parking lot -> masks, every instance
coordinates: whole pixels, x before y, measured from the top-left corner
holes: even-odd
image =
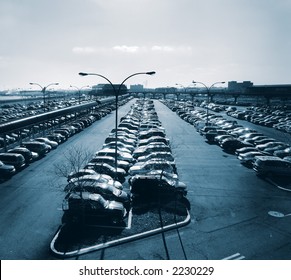
[[[199,134],[193,126],[180,118],[165,105],[155,99],[155,109],[170,141],[179,177],[187,186],[188,191],[187,196],[191,206],[190,213],[191,223],[181,227],[136,239],[116,246],[105,246],[88,253],[72,257],[79,259],[204,259],[291,259],[291,254],[289,218],[278,218],[268,215],[268,211],[277,211],[287,214],[291,212],[290,201],[290,192],[278,187],[280,182],[258,177],[253,170],[242,166],[235,155],[224,152],[219,146],[206,143],[205,138]],[[53,259],[57,258],[50,251],[49,245],[61,223],[62,212],[61,207],[64,195],[63,188],[66,183],[65,179],[55,175],[54,166],[62,161],[62,156],[71,146],[80,146],[93,154],[101,147],[114,125],[114,112],[95,123],[80,134],[74,136],[40,161],[34,162],[20,173],[0,185],[1,209],[1,244],[0,255],[1,259]],[[119,117],[126,115],[135,99],[120,108]],[[278,131],[250,124],[259,129],[278,136]],[[131,219],[133,226],[136,221],[134,214]]]

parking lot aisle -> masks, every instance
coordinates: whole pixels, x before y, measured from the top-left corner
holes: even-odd
[[[256,176],[253,170],[242,166],[235,156],[224,151],[218,146],[206,143],[204,137],[199,134],[194,127],[178,117],[178,115],[156,99],[155,104],[156,111],[170,141],[173,154],[175,159],[179,177],[188,187],[187,197],[191,205],[191,223],[179,230],[183,233],[182,238],[186,253],[188,259],[220,259],[238,252],[242,254],[248,259],[276,259],[279,254],[275,255],[269,252],[282,252],[281,258],[290,258],[290,252],[287,256],[283,251],[289,241],[290,230],[287,220],[270,219],[267,214],[269,210],[280,209],[284,212],[289,213],[290,205],[289,197],[267,182]]]
[[[61,222],[62,211],[61,207],[64,196],[63,189],[67,180],[56,175],[55,168],[55,164],[61,164],[64,160],[64,154],[69,152],[72,146],[80,147],[93,153],[100,149],[109,133],[115,127],[115,110],[112,113],[97,121],[80,133],[71,137],[57,148],[49,153],[42,159],[33,163],[7,181],[1,184],[0,191],[0,224],[2,225],[0,229],[0,259],[49,259],[54,258],[50,253],[48,249],[51,241]],[[119,119],[129,111],[131,105],[134,101],[132,100],[119,108]],[[100,258],[99,252],[96,259]]]

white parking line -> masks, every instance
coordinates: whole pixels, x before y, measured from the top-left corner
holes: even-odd
[[[222,259],[223,260],[240,260],[245,259],[245,256],[241,255],[240,253],[236,253],[232,255]]]
[[[124,229],[131,229],[132,221],[132,209],[131,209],[128,215],[128,220],[127,227]]]

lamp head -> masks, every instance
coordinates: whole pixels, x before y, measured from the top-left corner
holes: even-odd
[[[153,75],[157,73],[154,71],[149,71],[151,72],[146,72],[147,75]]]
[[[79,75],[82,76],[87,76],[88,74],[89,73],[80,72]]]

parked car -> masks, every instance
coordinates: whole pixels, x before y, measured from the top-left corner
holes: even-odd
[[[134,151],[135,147],[135,145],[127,144],[122,143],[124,142],[117,141],[117,144],[118,150],[122,151],[126,151],[127,150],[128,153],[132,153]],[[111,142],[103,144],[103,149],[106,148],[111,148],[115,149],[116,143],[114,140],[113,142]],[[122,150],[122,149],[126,149],[126,150]]]
[[[60,144],[66,141],[67,138],[63,135],[58,133],[52,133],[54,134],[50,134],[46,136],[49,140],[57,142],[59,144]]]
[[[249,167],[252,167],[254,162],[255,161],[257,156],[262,156],[266,155],[262,152],[258,151],[251,151],[246,153],[240,154],[238,156],[239,161],[240,159],[241,164],[245,165]]]
[[[117,157],[119,160],[123,160],[127,161],[131,163],[135,161],[135,160],[131,154],[130,153],[122,152],[118,150],[117,151]],[[104,148],[95,153],[96,156],[110,156],[115,157],[115,148]]]
[[[151,153],[156,152],[167,152],[171,153],[171,148],[163,143],[152,143],[145,146],[142,146],[135,149],[132,155],[133,155],[134,158],[137,158],[141,156],[145,156]]]
[[[241,141],[237,139],[225,139],[220,143],[221,149],[222,147],[225,151],[233,153],[238,149],[244,147],[252,147],[253,145],[243,141]]]
[[[26,165],[25,159],[23,155],[16,153],[0,153],[0,161],[1,161],[5,164],[9,165],[13,165],[14,166],[16,170],[20,170],[22,168]]]
[[[126,210],[122,203],[117,202],[104,199],[100,194],[86,192],[82,192],[82,194],[78,193],[71,193],[64,199],[62,207],[64,212],[63,221],[65,223],[77,223],[77,224],[81,222],[85,224],[94,225],[101,223],[112,223],[114,224],[122,222],[126,215]]]
[[[157,143],[163,143],[167,145],[169,145],[169,139],[165,138],[166,137],[156,136],[152,136],[152,137],[142,140],[139,141],[138,145],[139,147],[147,145],[154,142]]]
[[[9,165],[4,163],[0,160],[0,179],[7,179],[11,177],[15,174],[16,170],[14,166],[13,165]]]
[[[117,201],[123,203],[126,207],[127,208],[129,206],[130,202],[130,197],[128,193],[124,191],[113,186],[113,185],[106,182],[105,183],[101,183],[93,178],[85,178],[81,179],[69,182],[64,189],[68,194],[76,192],[80,193],[84,192],[97,193],[103,196],[105,199]]]
[[[163,175],[153,174],[144,174],[140,175],[134,175],[130,180],[130,188],[131,192],[134,196],[149,197],[158,199],[164,197],[168,197],[172,198],[176,196],[186,196],[187,192],[187,187],[184,183],[177,179],[171,179]]]
[[[161,130],[154,128],[152,129],[151,129],[144,131],[140,132],[139,136],[139,140],[147,139],[154,136],[159,136],[164,137],[166,136],[164,132]]]
[[[95,156],[88,162],[93,163],[106,163],[114,167],[115,167],[115,157],[109,156]],[[126,171],[130,168],[131,164],[128,161],[120,160],[117,159],[117,167],[124,169]]]
[[[27,166],[30,162],[32,162],[34,158],[33,159],[33,155],[32,152],[28,149],[24,147],[17,147],[13,148],[7,151],[9,153],[13,153],[22,154],[25,159],[25,162]]]
[[[175,160],[172,154],[168,152],[154,152],[147,155],[138,157],[137,162],[146,162],[152,159],[161,160],[165,160],[169,162],[173,165],[175,165]]]
[[[243,148],[236,149],[235,153],[236,155],[243,154],[249,152],[253,152],[260,151],[255,147],[241,147]]]
[[[73,179],[76,178],[77,178],[87,175],[95,175],[99,174],[92,169],[79,169],[78,171],[72,172],[68,175],[67,180],[68,182]]]
[[[30,150],[37,153],[40,157],[42,157],[46,155],[50,150],[51,149],[50,146],[44,143],[35,141],[30,141],[28,142],[23,142],[21,145],[21,147],[25,147]]]
[[[122,184],[119,181],[115,180],[110,176],[106,174],[102,174],[96,173],[94,170],[95,174],[85,175],[73,178],[67,181],[75,183],[80,182],[104,183],[115,187],[122,190],[123,188]]]
[[[253,165],[253,168],[257,174],[257,175],[264,176],[291,176],[291,162],[287,161],[275,156],[258,156],[255,161]]]
[[[58,142],[51,140],[45,137],[39,137],[33,140],[36,140],[34,141],[42,142],[50,146],[51,146],[52,149],[56,149],[58,146]]]
[[[106,174],[122,183],[125,181],[126,172],[125,170],[121,168],[117,168],[117,171],[116,168],[106,163],[88,163],[85,168],[90,168],[92,169],[98,173],[102,174]]]
[[[213,130],[208,130],[204,135],[206,139],[209,143],[213,143],[216,136],[221,135],[226,135],[229,133],[225,130],[217,129]]]
[[[267,149],[267,148],[271,148],[279,146],[282,146],[282,148],[287,148],[288,146],[288,145],[282,142],[277,141],[275,142],[270,142],[265,144],[257,145],[256,146],[257,149],[263,151]]]
[[[132,166],[129,170],[129,174],[132,176],[138,174],[145,174],[153,170],[160,170],[165,171],[171,173],[175,173],[175,169],[174,169],[172,164],[169,162],[162,160],[151,160],[140,164],[138,163]]]
[[[281,149],[274,152],[274,155],[279,157],[282,158],[283,158],[287,156],[291,156],[291,147],[286,148],[282,149]]]

